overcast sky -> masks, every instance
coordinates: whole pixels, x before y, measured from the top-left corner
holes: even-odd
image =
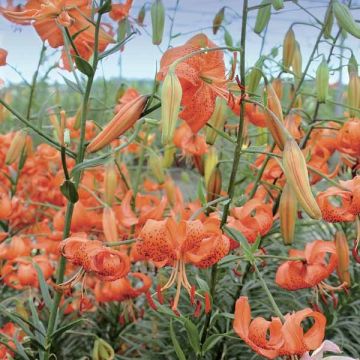
[[[225,25],[236,43],[240,36],[242,0],[180,0],[173,29],[173,34],[180,34],[171,43],[172,47],[181,44],[193,35],[202,31],[208,35],[219,44],[223,44],[223,32],[221,31],[214,37],[212,33],[211,26],[214,15],[222,6],[227,6]],[[120,75],[119,56],[121,56],[122,74],[125,78],[138,79],[149,79],[153,78],[157,63],[161,57],[161,52],[167,48],[169,36],[165,35],[161,50],[151,44],[149,33],[151,32],[150,19],[150,13],[148,12],[145,19],[145,29],[140,29],[142,35],[137,35],[132,41],[127,44],[124,52],[106,59],[103,63],[103,72],[107,78]],[[30,79],[36,67],[40,50],[42,45],[39,37],[31,26],[17,27],[0,16],[0,47],[7,49],[9,53],[8,62],[13,66],[21,71],[25,78]],[[314,22],[314,20],[296,5],[290,2],[286,2],[285,9],[279,12],[273,12],[267,34],[265,46],[265,53],[269,52],[272,47],[281,44],[290,23],[297,21],[304,22]],[[252,30],[255,21],[256,11],[252,11],[249,18],[246,64],[251,67],[256,61],[259,55],[261,40]],[[314,27],[299,25],[294,28],[297,39],[301,47],[305,63],[315,42],[317,31]],[[299,0],[300,4],[305,7],[313,15],[323,21],[328,0]],[[20,80],[19,76],[7,66],[0,68],[0,77],[6,81],[15,82]],[[352,48],[356,56],[360,62],[360,40],[349,36],[345,44]],[[176,0],[164,0],[168,16],[173,16]],[[135,18],[145,0],[134,0],[134,4],[130,14]],[[61,70],[54,70],[50,79],[61,80],[60,74],[67,74]],[[49,47],[48,53],[52,54],[49,63],[58,59],[60,54]],[[170,20],[166,18],[166,34],[169,34]],[[259,0],[248,0],[251,6],[259,4]],[[352,0],[352,6],[360,6],[360,0]],[[360,19],[360,10],[354,10],[354,15]],[[310,71],[315,72],[316,62]],[[345,56],[349,57],[349,52],[345,52]],[[43,66],[43,73],[48,65]],[[0,0],[3,5],[5,0]],[[321,49],[326,49],[324,45]]]

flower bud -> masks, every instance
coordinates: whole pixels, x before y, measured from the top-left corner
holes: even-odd
[[[295,228],[297,216],[297,199],[295,193],[292,189],[290,185],[286,183],[283,188],[280,200],[279,207],[280,226],[281,232],[283,239],[285,245],[290,245],[293,241],[295,233]]]
[[[214,146],[210,147],[209,146],[209,151],[205,154],[204,169],[205,186],[207,186],[209,181],[209,179],[215,167],[217,166],[218,162],[218,156],[216,148]]]
[[[172,166],[174,159],[174,158],[176,151],[176,147],[173,145],[168,145],[164,147],[164,154],[162,162],[164,168],[169,168]]]
[[[144,4],[139,11],[137,18],[137,21],[138,25],[143,26],[144,21],[146,13],[146,9],[145,4]]]
[[[264,89],[265,94],[267,101],[267,108],[265,109],[267,126],[275,142],[280,149],[283,150],[287,135],[287,131],[284,125],[283,115],[282,110],[281,104],[271,84],[268,84]]]
[[[280,102],[282,102],[281,101],[283,94],[283,83],[281,79],[282,78],[277,78],[272,81],[272,86]]]
[[[358,63],[354,55],[352,54],[348,62],[348,72],[349,76],[354,73],[354,74],[358,75]]]
[[[318,102],[322,103],[326,102],[327,96],[328,96],[329,80],[329,72],[328,65],[325,59],[324,58],[318,67],[318,68],[316,72],[316,82],[317,98]]]
[[[335,242],[337,257],[338,257],[337,262],[337,273],[339,277],[342,282],[346,282],[349,288],[351,284],[350,276],[349,267],[350,260],[348,243],[345,235],[343,231],[337,231],[335,235]]]
[[[221,97],[217,97],[216,99],[214,112],[213,113],[210,118],[208,122],[213,128],[222,132],[226,119],[227,101]],[[206,127],[206,143],[210,145],[214,144],[217,137],[218,133],[210,127]]]
[[[261,7],[258,9],[254,30],[255,33],[259,34],[265,29],[269,22],[271,14],[271,4],[267,1],[269,0],[263,0],[260,4]]]
[[[324,38],[327,39],[331,38],[331,33],[333,25],[334,19],[333,7],[331,5],[329,6],[328,7],[325,15],[324,24]]]
[[[225,7],[222,7],[216,14],[213,20],[213,25],[212,30],[213,28],[213,33],[215,36],[217,32],[221,26],[224,19],[225,9]]]
[[[107,206],[105,206],[103,210],[103,214],[102,221],[104,235],[107,242],[114,242],[118,241],[117,221],[116,218],[115,214],[111,207]]]
[[[117,186],[118,177],[117,174],[114,160],[109,161],[105,166],[104,185],[104,197],[106,204],[110,206],[112,205],[115,198],[115,194]]]
[[[207,202],[210,202],[220,197],[222,186],[222,177],[220,169],[216,166],[213,170],[209,178],[206,189],[207,189]]]
[[[102,339],[101,338],[97,338],[94,343],[94,345],[92,355],[92,360],[112,360],[115,358],[115,354],[114,350],[111,346],[111,345],[106,342]]]
[[[322,216],[321,211],[313,195],[311,190],[306,162],[302,152],[294,139],[288,138],[285,143],[283,155],[283,161],[282,161],[284,173],[291,188],[295,193],[299,203],[307,214],[314,219],[320,220]]]
[[[302,57],[299,43],[296,40],[296,44],[293,58],[292,63],[292,68],[294,73],[297,78],[296,80],[298,81],[301,77],[302,73]]]
[[[167,178],[164,184],[164,190],[169,203],[172,208],[176,203],[176,190],[175,185],[172,179],[170,177],[168,178]]]
[[[80,105],[77,111],[74,116],[75,119],[73,127],[74,130],[78,130],[80,129],[81,121],[82,109],[82,105]]]
[[[163,4],[161,0],[154,0],[151,9],[152,31],[152,43],[155,45],[161,45],[164,30],[165,16],[165,9]]]
[[[165,180],[165,174],[163,166],[163,161],[162,157],[153,152],[150,153],[149,162],[149,168],[159,184],[163,184]]]
[[[284,4],[283,0],[272,0],[271,3],[272,1],[272,5],[274,9],[275,10],[277,11],[282,9],[284,8]]]
[[[348,95],[349,115],[352,117],[358,116],[359,112],[354,109],[360,109],[360,79],[358,75],[353,72],[350,75],[348,87]]]
[[[90,153],[97,151],[110,144],[113,140],[117,138],[124,133],[131,127],[135,124],[135,123],[140,117],[144,109],[148,99],[148,96],[142,95],[127,103],[122,106],[118,113],[114,117],[92,141],[91,141],[86,150],[89,154]]]
[[[171,144],[172,143],[177,121],[180,109],[180,105],[182,97],[182,88],[179,80],[175,73],[174,69],[170,68],[164,80],[162,88],[161,97],[161,111],[162,133],[162,141],[163,145]]]
[[[8,165],[12,164],[19,159],[24,148],[26,143],[27,131],[27,130],[22,129],[17,132],[12,140],[12,141],[6,155],[5,163]]]
[[[296,45],[295,35],[291,27],[286,34],[284,39],[283,46],[283,66],[285,70],[289,69],[292,63],[295,51]]]
[[[248,93],[255,93],[258,87],[262,77],[262,69],[265,58],[262,55],[257,61],[255,65],[251,70],[247,78],[246,85],[247,83],[247,89]]]
[[[360,38],[360,27],[357,23],[352,16],[348,6],[345,5],[340,3],[339,1],[335,0],[333,3],[333,11],[339,26],[341,28],[352,35],[357,38]]]

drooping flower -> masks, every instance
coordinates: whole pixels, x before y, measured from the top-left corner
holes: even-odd
[[[288,252],[290,257],[299,257],[299,260],[289,260],[279,266],[276,275],[276,283],[281,287],[287,290],[295,290],[307,288],[311,288],[318,285],[334,271],[337,265],[337,257],[336,248],[334,242],[317,240],[306,245],[305,250],[300,250],[292,249]],[[326,254],[330,254],[330,258],[326,262]]]
[[[6,61],[8,53],[6,49],[0,48],[0,66],[2,66],[6,65]]]
[[[279,318],[273,318],[270,322],[261,317],[251,320],[251,311],[247,297],[240,297],[236,303],[233,327],[238,336],[255,351],[259,354],[269,359],[274,359],[279,356],[283,356],[300,355],[307,351],[316,349],[321,343],[324,337],[326,321],[325,316],[308,308],[300,311],[285,315],[285,321],[283,325]],[[305,332],[301,322],[308,318],[312,318],[315,323]]]
[[[129,14],[133,1],[134,0],[125,0],[125,2],[124,3],[116,4],[112,4],[110,13],[109,14],[110,18],[115,21],[119,21],[118,22],[126,18]]]

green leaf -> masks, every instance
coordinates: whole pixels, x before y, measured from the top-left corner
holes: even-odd
[[[33,263],[38,275],[38,277],[40,288],[41,294],[43,298],[45,305],[49,310],[52,308],[52,302],[53,304],[51,297],[50,298],[49,288],[46,282],[41,269],[37,263],[35,262]]]
[[[101,14],[107,13],[111,11],[111,6],[112,8],[111,1],[112,0],[106,0],[103,5],[99,8],[98,13]]]
[[[61,186],[60,187],[61,192],[70,202],[74,204],[78,201],[79,197],[74,183],[70,180],[65,180]]]
[[[193,349],[196,354],[196,355],[200,354],[200,338],[198,330],[195,324],[189,319],[185,318],[184,321],[184,325],[187,332],[189,342]]]
[[[92,67],[87,61],[82,58],[78,56],[76,56],[74,57],[76,65],[79,71],[86,75],[86,76],[90,77],[94,75],[94,71]]]
[[[223,336],[223,334],[214,334],[210,336],[209,336],[204,343],[202,349],[202,353],[204,354],[217,344],[217,343]]]
[[[208,292],[209,294],[210,290],[208,284],[205,280],[201,279],[197,274],[196,276],[196,280],[200,289],[201,290],[205,292],[203,293]]]
[[[136,32],[132,32],[123,40],[117,43],[111,48],[105,51],[99,55],[99,60],[101,60],[114,53],[118,52],[131,38],[135,33]]]
[[[63,333],[71,329],[77,325],[84,321],[84,319],[80,318],[79,318],[61,327],[52,333],[51,336],[53,338],[61,336]]]
[[[201,203],[201,206],[203,206],[207,203],[206,198],[206,191],[201,180],[198,181],[197,191],[198,197]]]
[[[244,252],[244,254],[250,262],[254,261],[254,258],[252,249],[248,242],[241,232],[236,229],[232,227],[226,226],[224,226],[224,232],[230,237],[236,241],[240,244]]]
[[[78,84],[72,81],[61,75],[67,85],[68,86],[73,90],[78,93],[83,94],[83,90],[78,86]]]
[[[176,337],[173,327],[172,318],[170,321],[170,333],[171,339],[173,343],[174,349],[179,360],[186,360],[186,357]]]

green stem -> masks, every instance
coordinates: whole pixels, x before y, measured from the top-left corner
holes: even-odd
[[[229,209],[231,201],[234,195],[236,177],[239,165],[241,155],[241,151],[243,143],[243,135],[245,108],[245,102],[241,100],[240,107],[239,128],[236,145],[234,152],[234,159],[229,182],[228,193],[229,201],[224,205],[223,214],[221,222],[221,228],[226,224]],[[246,56],[245,52],[246,38],[246,32],[248,9],[248,0],[244,0],[243,5],[242,19],[241,38],[240,49],[241,47],[240,72],[241,94],[241,99],[244,99],[245,95],[245,87],[246,77],[245,60]],[[210,290],[210,295],[213,300],[214,297],[217,278],[217,264],[213,264],[211,271]],[[203,345],[207,338],[212,313],[212,309],[206,316],[204,326],[202,331],[201,344]]]
[[[98,46],[99,34],[101,19],[101,14],[99,14],[96,24],[94,47],[93,74],[89,76],[87,82],[82,105],[81,119],[80,136],[76,160],[76,164],[82,163],[85,155],[85,144],[86,122],[88,109],[88,105],[91,91],[98,62]],[[53,301],[53,305],[50,312],[45,342],[47,350],[45,354],[44,360],[48,360],[51,353],[51,345],[52,341],[51,337],[56,327],[56,322],[58,310],[62,295],[62,294],[56,291]],[[70,234],[71,223],[74,207],[74,203],[68,202],[65,216],[65,220],[63,232],[63,239],[67,238]],[[63,282],[66,268],[66,260],[62,255],[58,265],[56,284],[59,284]],[[81,175],[81,170],[74,175],[74,182],[76,190],[79,186]],[[99,2],[101,7],[103,0]]]
[[[253,266],[254,266],[255,271],[266,294],[275,312],[282,322],[285,322],[285,319],[275,301],[270,291],[255,262],[254,262]]]
[[[42,63],[44,55],[46,50],[45,44],[44,42],[41,50],[39,59],[38,63],[37,68],[33,76],[32,82],[31,85],[29,99],[26,115],[26,119],[29,120],[30,120],[31,114],[31,109],[34,97],[36,85],[40,67]]]

